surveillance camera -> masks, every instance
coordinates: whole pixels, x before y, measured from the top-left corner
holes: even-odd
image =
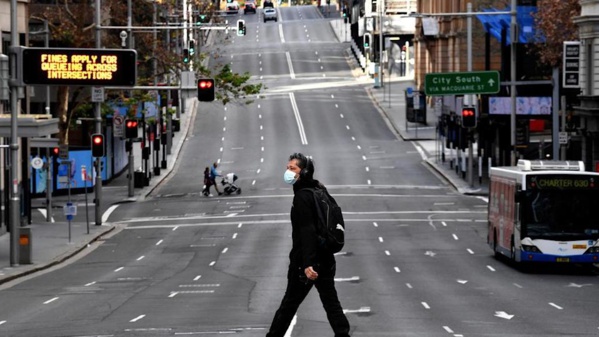
[[[126,31],[121,31],[120,34],[120,38],[123,39],[127,38],[128,35]]]

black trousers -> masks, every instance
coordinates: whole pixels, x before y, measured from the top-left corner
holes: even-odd
[[[350,326],[341,306],[334,284],[335,266],[323,271],[317,270],[319,277],[314,281],[310,281],[306,282],[307,278],[299,278],[303,273],[302,269],[292,266],[289,267],[287,288],[279,308],[275,314],[274,318],[269,331],[265,337],[283,337],[289,327],[291,322],[299,307],[314,285],[318,292],[329,322],[335,334],[335,337],[349,337]]]

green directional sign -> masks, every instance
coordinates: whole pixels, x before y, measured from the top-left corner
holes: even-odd
[[[431,73],[425,75],[425,93],[430,96],[437,95],[452,95],[475,94],[495,94],[499,92],[500,88],[499,75],[499,71],[479,71],[477,72],[463,72],[441,73]]]

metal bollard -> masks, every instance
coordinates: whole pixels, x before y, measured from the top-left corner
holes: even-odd
[[[20,233],[19,238],[19,264],[32,264],[32,244],[31,227],[20,227],[19,230]]]

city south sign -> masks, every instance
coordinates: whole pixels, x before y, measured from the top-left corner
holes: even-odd
[[[499,71],[479,71],[477,72],[463,72],[441,73],[431,73],[425,75],[425,93],[430,96],[437,95],[453,95],[476,94],[495,94],[499,92],[500,88],[499,75]]]

